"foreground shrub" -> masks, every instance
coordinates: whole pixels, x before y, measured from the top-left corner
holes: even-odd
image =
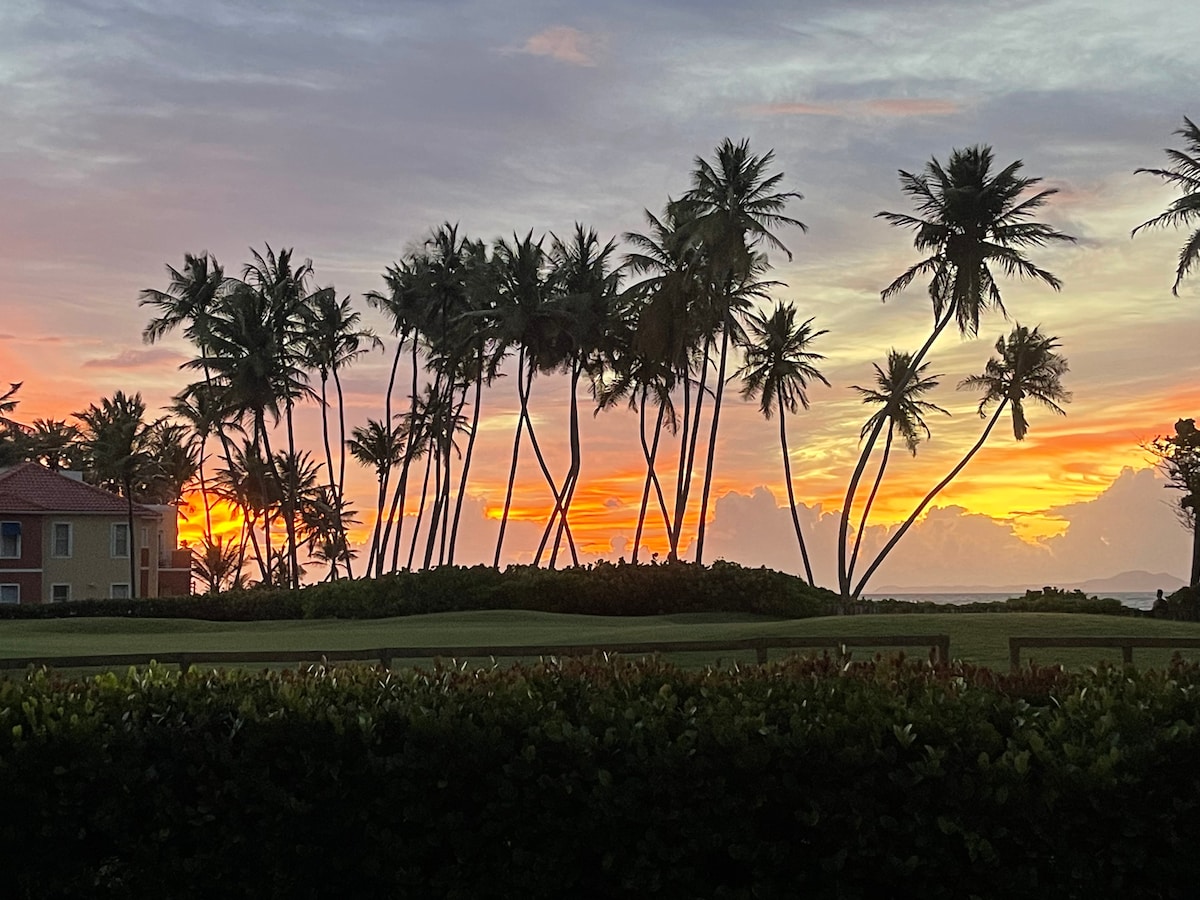
[[[1076,676],[1039,668],[1015,675],[890,661],[843,666],[829,659],[798,660],[732,673],[688,673],[662,663],[593,658],[494,671],[331,669],[256,675],[146,671],[69,683],[44,674],[0,685],[0,860],[8,897],[645,897],[1188,897],[1200,875],[1200,772],[1200,668],[1177,665],[1168,672],[1103,668]]]
[[[1177,620],[1192,621],[1200,621],[1200,587],[1183,587],[1166,598],[1166,608],[1164,617]]]
[[[698,612],[739,612],[793,618],[827,615],[835,610],[836,598],[832,592],[812,587],[798,577],[764,568],[754,569],[720,561],[708,567],[684,562],[659,565],[601,564],[556,570],[527,566],[511,566],[503,572],[491,567],[440,567],[429,571],[401,572],[374,579],[342,580],[308,586],[298,591],[264,588],[214,595],[138,600],[98,600],[53,604],[0,606],[0,618],[54,618],[80,616],[175,618],[238,621],[314,618],[377,618],[441,612],[487,609],[521,609],[550,612],[629,616]]]

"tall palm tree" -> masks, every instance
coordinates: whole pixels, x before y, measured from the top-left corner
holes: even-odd
[[[982,374],[968,377],[958,384],[960,389],[982,390],[984,395],[978,406],[979,417],[986,418],[988,407],[994,403],[996,407],[979,438],[962,459],[923,499],[885,545],[854,588],[853,597],[858,597],[875,571],[929,504],[962,470],[983,446],[1006,408],[1010,411],[1014,438],[1023,441],[1029,430],[1025,404],[1031,400],[1060,415],[1067,414],[1059,404],[1069,402],[1072,395],[1062,387],[1062,377],[1070,370],[1066,358],[1057,352],[1060,345],[1057,337],[1043,335],[1037,327],[1031,330],[1017,323],[1007,339],[1000,337],[995,346],[997,355],[989,360]]]
[[[697,539],[697,561],[702,563],[707,515],[730,342],[737,337],[738,318],[751,298],[763,296],[767,285],[756,278],[768,265],[761,248],[765,246],[792,255],[773,230],[789,225],[806,231],[805,224],[782,213],[790,201],[802,199],[801,193],[778,191],[783,172],[769,172],[775,158],[772,150],[760,156],[751,155],[747,139],[735,144],[728,137],[717,147],[713,164],[698,156],[692,176],[692,186],[682,199],[692,208],[694,237],[702,246],[710,271],[711,297],[715,304],[714,317],[721,338]]]
[[[0,467],[18,462],[25,456],[26,451],[25,430],[23,426],[8,417],[16,408],[20,401],[15,396],[22,386],[22,382],[10,383],[9,389],[0,395]]]
[[[786,412],[796,413],[800,407],[809,408],[807,389],[811,381],[819,381],[829,387],[829,383],[815,364],[826,357],[809,349],[812,342],[828,331],[812,329],[812,318],[797,324],[795,305],[778,303],[770,316],[760,313],[749,314],[746,323],[745,363],[734,376],[744,381],[742,396],[748,400],[760,398],[760,410],[767,420],[778,410],[781,450],[790,511],[808,582],[815,583],[796,505],[786,431]]]
[[[1173,164],[1170,168],[1137,168],[1135,172],[1155,175],[1181,191],[1181,195],[1164,212],[1133,229],[1131,237],[1146,227],[1187,226],[1200,226],[1200,128],[1185,115],[1183,127],[1173,132],[1183,138],[1187,149],[1183,151],[1168,148],[1164,151]],[[1180,251],[1172,293],[1177,295],[1181,281],[1200,260],[1200,227],[1195,228]]]
[[[322,411],[322,433],[330,491],[339,501],[332,507],[335,511],[344,508],[345,457],[346,437],[344,399],[340,371],[370,350],[382,348],[382,343],[371,330],[359,327],[360,313],[353,310],[348,297],[338,301],[332,287],[314,292],[311,298],[311,314],[303,338],[305,363],[316,370],[320,379],[319,397]],[[338,404],[338,434],[339,462],[335,471],[329,432],[327,383],[332,375]],[[348,577],[353,577],[349,557],[345,561]]]
[[[130,597],[137,598],[138,552],[133,510],[135,485],[148,476],[157,462],[148,448],[154,426],[145,421],[146,406],[139,392],[131,397],[118,390],[111,398],[103,398],[99,405],[91,404],[85,410],[72,414],[84,425],[84,440],[90,456],[90,475],[101,486],[114,489],[126,498],[129,553]]]
[[[392,468],[401,462],[405,451],[403,442],[396,428],[379,420],[368,419],[367,425],[352,428],[352,438],[346,441],[346,447],[355,460],[364,466],[375,469],[378,487],[376,516],[367,565],[368,574],[374,570],[375,561],[382,555],[382,527],[387,496],[388,475]]]
[[[891,349],[888,354],[886,371],[875,364],[875,388],[869,388],[853,385],[852,389],[861,393],[863,403],[880,405],[880,409],[867,419],[860,434],[860,440],[871,431],[881,419],[886,421],[888,429],[883,450],[875,479],[859,520],[848,568],[848,574],[852,577],[871,509],[881,484],[889,459],[894,437],[898,433],[911,455],[915,456],[921,440],[921,431],[927,439],[932,435],[923,415],[933,412],[940,412],[948,416],[949,412],[933,403],[918,399],[939,386],[938,376],[925,375],[929,365],[925,363],[914,369],[911,364],[912,355]]]
[[[671,392],[678,384],[682,394],[681,416],[677,418],[674,406],[669,407],[669,423],[679,423],[679,447],[673,510],[667,521],[668,559],[676,562],[689,491],[707,370],[704,365],[698,384],[692,377],[694,359],[708,343],[698,315],[708,289],[703,272],[703,259],[696,242],[692,240],[694,205],[669,200],[661,219],[644,210],[649,228],[646,234],[631,232],[623,236],[632,249],[626,254],[624,267],[634,276],[645,276],[627,289],[637,313],[628,362],[623,369],[650,376],[648,396],[660,401],[669,400]],[[659,414],[650,454],[656,456],[662,424],[668,408],[659,402]],[[648,457],[647,481],[654,480],[654,462]],[[609,389],[616,398],[622,391]],[[640,526],[634,544],[640,541]]]
[[[556,285],[548,256],[542,245],[544,238],[534,242],[530,231],[523,239],[515,235],[511,245],[503,239],[496,241],[493,250],[497,279],[496,303],[490,314],[490,337],[500,354],[517,350],[516,382],[519,409],[509,473],[493,564],[499,566],[512,500],[522,435],[527,434],[543,475],[552,491],[555,505],[560,503],[560,494],[543,456],[529,413],[529,398],[536,373],[555,371],[568,355],[570,347],[565,310],[555,302]],[[574,547],[568,524],[565,528],[572,551]]]
[[[993,267],[1005,275],[1034,279],[1060,291],[1060,279],[1027,259],[1026,250],[1075,240],[1047,224],[1029,220],[1057,190],[1045,189],[1029,194],[1042,180],[1021,175],[1023,164],[1020,159],[993,173],[994,154],[989,146],[979,145],[952,151],[946,167],[933,157],[920,174],[899,171],[902,191],[913,199],[916,214],[880,212],[877,216],[898,227],[913,230],[916,250],[930,254],[897,277],[881,294],[884,301],[904,291],[917,277],[928,277],[934,317],[934,329],[910,362],[913,369],[920,366],[933,343],[953,320],[964,337],[976,336],[982,312],[992,309],[1006,315]],[[843,503],[838,545],[839,589],[844,598],[850,595],[847,548],[849,521],[859,483],[886,420],[880,418],[865,439]]]
[[[295,266],[292,248],[282,248],[276,253],[267,243],[265,255],[251,248],[251,261],[243,266],[242,284],[265,299],[268,326],[274,333],[274,344],[279,366],[300,381],[308,381],[304,371],[304,338],[310,327],[313,300],[309,290],[314,270],[310,259]],[[316,394],[305,385],[304,389],[295,391],[284,389],[280,391],[289,457],[295,457],[294,408],[298,400],[315,399]],[[294,580],[291,588],[298,588],[301,569],[298,560],[298,543],[296,531],[297,510],[284,510],[288,542],[288,562]],[[288,503],[298,495],[298,486],[289,483],[286,497]]]
[[[611,266],[616,244],[614,239],[601,246],[596,232],[577,223],[571,237],[565,241],[554,235],[549,256],[558,293],[555,303],[563,311],[562,322],[569,344],[562,364],[569,377],[568,443],[570,450],[570,461],[567,473],[557,490],[557,497],[534,560],[539,562],[557,518],[557,528],[549,565],[554,568],[563,535],[568,523],[570,507],[577,486],[582,463],[578,395],[580,378],[586,373],[599,377],[603,367],[603,358],[618,308],[619,271]]]

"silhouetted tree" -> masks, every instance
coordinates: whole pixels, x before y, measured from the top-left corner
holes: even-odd
[[[1187,226],[1200,225],[1200,128],[1188,118],[1184,116],[1184,126],[1176,131],[1184,140],[1186,151],[1168,149],[1164,151],[1173,164],[1170,168],[1138,168],[1134,172],[1154,175],[1180,190],[1181,194],[1164,212],[1133,229],[1131,236],[1148,227]],[[1195,228],[1180,251],[1172,292],[1177,295],[1180,283],[1200,259],[1200,227]]]

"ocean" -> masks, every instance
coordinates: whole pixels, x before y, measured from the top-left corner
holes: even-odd
[[[1001,602],[1022,594],[1007,592],[980,592],[976,593],[912,593],[864,594],[864,598],[877,600],[889,598],[904,601],[942,603],[950,605],[958,605],[976,602]],[[1112,597],[1133,608],[1144,610],[1150,610],[1156,597],[1155,591],[1149,592],[1109,592],[1096,596]]]

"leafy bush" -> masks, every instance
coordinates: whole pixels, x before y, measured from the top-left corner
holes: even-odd
[[[516,565],[502,571],[487,566],[441,567],[427,571],[401,572],[374,579],[342,580],[303,587],[300,591],[265,588],[211,595],[129,601],[99,600],[40,605],[0,606],[0,619],[106,616],[203,619],[221,621],[314,618],[378,618],[438,612],[502,608],[601,615],[632,616],[692,612],[742,612],[792,618],[826,615],[835,610],[836,598],[832,592],[810,586],[800,578],[764,568],[753,569],[722,561],[707,567],[683,562],[660,565],[600,564],[556,570]]]
[[[1200,876],[1200,771],[1200,669],[1180,664],[1168,672],[1102,668],[1075,676],[1044,668],[1013,674],[883,660],[844,667],[830,659],[799,659],[734,673],[680,671],[661,662],[594,658],[493,671],[328,669],[270,674],[147,671],[69,682],[43,674],[0,684],[0,858],[8,897],[162,898],[379,896],[390,897],[867,897],[1187,897]]]
[[[1200,621],[1200,587],[1183,587],[1165,598],[1166,605],[1165,618],[1188,621]]]
[[[1000,601],[980,601],[962,604],[946,604],[927,601],[904,601],[889,599],[858,601],[852,611],[856,613],[967,613],[1020,612],[1071,613],[1123,616],[1139,616],[1143,611],[1125,605],[1115,598],[1090,597],[1078,589],[1069,591],[1053,587],[1045,587],[1040,590],[1027,590],[1024,596]]]

